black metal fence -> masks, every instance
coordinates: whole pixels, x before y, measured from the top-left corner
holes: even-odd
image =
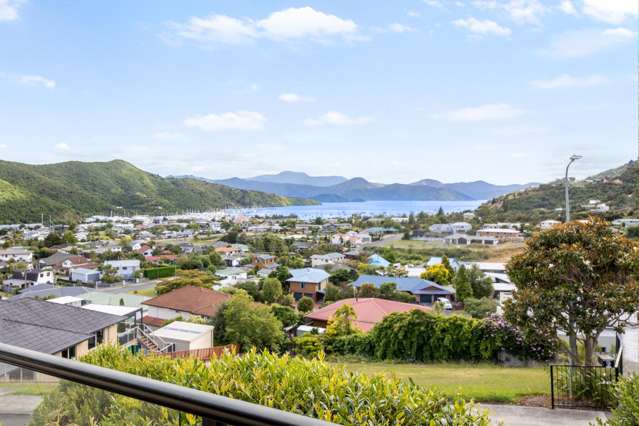
[[[614,406],[615,398],[614,394],[619,375],[619,369],[614,367],[591,366],[550,365],[551,397],[552,408],[585,408],[606,409]]]

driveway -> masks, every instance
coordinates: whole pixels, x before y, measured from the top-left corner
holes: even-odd
[[[597,419],[597,417],[605,418],[608,413],[600,411],[579,410],[557,409],[552,410],[547,408],[537,407],[530,407],[511,405],[502,405],[480,404],[480,407],[488,410],[491,421],[494,425],[498,425],[500,421],[506,426],[544,426],[548,425],[555,426],[588,426]]]
[[[4,393],[2,389],[0,389],[0,424],[7,426],[23,426],[28,424],[32,414],[42,400],[41,396],[14,395]]]

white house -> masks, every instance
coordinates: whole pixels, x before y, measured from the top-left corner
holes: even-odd
[[[539,228],[543,230],[547,230],[552,228],[557,225],[561,224],[561,222],[556,220],[548,219],[550,220],[545,220],[539,223]]]
[[[101,275],[100,271],[96,269],[82,268],[74,268],[70,270],[70,280],[73,282],[79,282],[87,284],[90,283],[95,283],[99,280]]]
[[[140,260],[112,260],[110,261],[105,261],[103,265],[108,265],[112,267],[116,270],[116,274],[126,280],[130,280],[135,278],[135,274],[140,268]]]
[[[322,255],[313,255],[310,257],[311,261],[311,266],[314,267],[336,264],[344,262],[345,256],[340,253],[335,252]]]
[[[244,281],[248,279],[248,272],[246,268],[232,267],[228,267],[223,269],[217,270],[215,274],[216,275],[222,278],[218,283],[223,287],[234,285],[239,282]]]
[[[639,219],[637,218],[623,218],[621,219],[617,219],[612,222],[613,225],[616,226],[624,228],[639,226]]]
[[[214,327],[210,325],[192,323],[181,321],[174,321],[165,326],[153,331],[152,335],[161,339],[167,343],[173,343],[175,346],[175,351],[189,351],[209,348],[214,346],[213,335]]]
[[[450,224],[442,223],[439,223],[431,225],[428,228],[430,232],[443,234],[444,233],[452,233],[454,232],[453,228]]]
[[[33,261],[33,253],[23,247],[11,247],[6,249],[0,250],[0,261],[8,262],[10,261],[21,262],[25,262],[29,263]]]

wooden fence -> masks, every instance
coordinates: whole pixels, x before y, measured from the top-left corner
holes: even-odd
[[[217,357],[221,355],[226,351],[233,353],[237,353],[238,349],[237,345],[231,344],[223,346],[216,346],[208,348],[198,349],[185,351],[181,351],[159,354],[161,355],[175,359],[178,358],[190,358],[207,361],[213,358]]]

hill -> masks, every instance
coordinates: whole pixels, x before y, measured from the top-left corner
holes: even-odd
[[[32,165],[14,162],[0,161],[0,223],[39,221],[42,213],[57,220],[70,220],[93,214],[105,214],[114,209],[119,208],[140,213],[155,213],[194,209],[202,210],[229,207],[275,206],[312,203],[308,200],[292,199],[287,197],[259,192],[241,190],[188,178],[166,178],[146,172],[121,159],[107,162],[70,162],[42,165]]]
[[[310,177],[304,173],[284,172],[277,175],[269,175],[251,179],[233,178],[221,180],[200,179],[245,190],[255,190],[279,194],[284,196],[310,198],[324,202],[367,201],[365,200],[424,201],[447,201],[484,200],[529,187],[535,184],[519,185],[495,185],[482,181],[450,183],[444,183],[430,179],[426,179],[410,184],[388,184],[372,183],[361,177],[346,180],[330,186],[323,185],[317,185],[317,179],[327,179],[323,184],[333,179],[343,179],[339,177]],[[311,182],[316,184],[304,184],[291,182]]]
[[[340,176],[311,176],[302,172],[284,171],[277,174],[271,175],[262,175],[249,178],[252,181],[289,184],[306,185],[325,187],[336,185],[344,182],[348,180],[347,178]]]
[[[571,209],[575,218],[587,216],[588,212],[583,206],[590,200],[596,199],[609,205],[612,210],[607,215],[614,216],[625,215],[638,210],[637,199],[637,194],[639,183],[639,167],[637,162],[631,161],[623,166],[600,173],[584,180],[571,183],[570,191]],[[535,222],[545,219],[562,219],[563,212],[559,209],[564,209],[564,183],[562,179],[537,187],[495,198],[479,207],[477,212],[487,221],[522,221]]]

